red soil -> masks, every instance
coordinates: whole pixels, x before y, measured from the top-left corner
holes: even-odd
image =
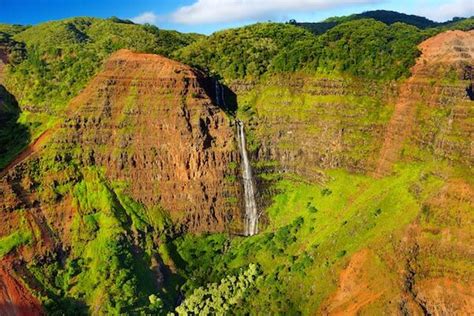
[[[363,309],[379,299],[383,294],[384,285],[379,282],[383,282],[383,278],[378,282],[374,282],[370,272],[373,256],[368,249],[363,249],[352,256],[347,268],[342,271],[340,275],[338,290],[326,302],[321,310],[321,314],[330,315],[358,315]]]
[[[404,143],[411,133],[415,119],[417,104],[419,102],[430,102],[418,91],[417,84],[422,84],[431,79],[439,79],[445,77],[447,72],[452,68],[457,69],[461,78],[464,65],[469,64],[474,64],[474,31],[467,32],[459,31],[450,31],[439,34],[427,40],[419,45],[422,54],[411,71],[412,75],[408,80],[401,85],[398,102],[397,102],[391,119],[387,127],[383,146],[380,153],[379,160],[375,173],[376,176],[382,176],[390,172],[391,167],[398,159]],[[437,92],[435,86],[431,94],[435,95]],[[426,96],[431,99],[434,96]]]
[[[32,143],[11,162],[0,172],[0,178],[4,176],[13,168],[17,165],[24,161],[28,158],[35,153],[39,151],[49,138],[49,137],[52,133],[51,129],[50,129],[44,132]]]
[[[15,277],[9,263],[5,260],[0,261],[0,315],[11,316],[9,315],[22,316],[43,315],[44,313],[38,300],[32,296],[28,288],[19,280]]]

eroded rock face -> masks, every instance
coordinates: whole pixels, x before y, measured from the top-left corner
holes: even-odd
[[[420,45],[421,56],[412,70],[412,76],[404,81],[393,82],[362,80],[355,78],[316,77],[294,74],[283,76],[276,76],[249,90],[238,83],[234,84],[240,92],[240,104],[251,103],[256,113],[252,114],[253,131],[259,142],[254,153],[254,159],[278,161],[282,170],[317,179],[321,169],[342,168],[354,172],[383,176],[391,173],[393,164],[402,161],[418,161],[432,158],[443,159],[452,164],[472,165],[474,161],[472,126],[472,93],[474,61],[474,32],[450,31],[429,39]]]
[[[393,166],[398,163],[438,163],[451,171],[443,174],[444,185],[420,205],[420,214],[403,234],[393,236],[393,250],[386,252],[377,247],[377,255],[365,249],[353,255],[340,277],[337,290],[324,302],[315,314],[344,315],[374,314],[374,310],[382,310],[390,314],[430,315],[467,314],[473,310],[472,283],[474,275],[467,263],[472,261],[472,213],[474,206],[472,181],[466,180],[471,176],[474,163],[473,130],[474,105],[472,95],[474,60],[474,32],[450,31],[428,39],[419,46],[422,54],[413,68],[411,77],[392,85],[348,78],[330,79],[295,76],[276,78],[254,88],[258,93],[242,92],[241,99],[255,106],[251,118],[253,130],[259,142],[253,154],[254,159],[276,161],[280,171],[296,173],[309,180],[324,181],[324,169],[340,168],[377,177],[384,177],[397,172]],[[457,168],[462,172],[451,172]]]
[[[407,158],[421,160],[425,159],[420,149],[439,159],[445,159],[452,163],[461,164],[468,166],[474,164],[474,154],[472,144],[473,130],[472,119],[472,98],[471,94],[473,81],[474,53],[474,32],[449,31],[433,37],[420,44],[421,55],[412,69],[412,76],[400,86],[400,91],[391,120],[387,124],[384,139],[375,173],[380,176],[389,173],[392,165],[402,158],[401,153],[405,146]]]
[[[128,186],[127,193],[136,200],[148,206],[159,205],[169,212],[190,230],[209,231],[223,231],[225,218],[238,217],[239,211],[237,205],[228,203],[228,198],[238,194],[238,185],[225,181],[225,176],[233,171],[229,169],[229,163],[238,159],[231,123],[222,110],[211,101],[212,82],[201,73],[182,64],[157,55],[140,54],[122,50],[116,53],[106,62],[104,71],[97,75],[83,92],[72,101],[71,108],[74,114],[69,116],[56,137],[57,144],[63,149],[58,152],[75,152],[84,165],[105,166],[106,175],[112,180],[125,182]]]
[[[248,96],[242,96],[240,102],[246,102],[246,98],[253,100],[256,111],[252,127],[259,142],[253,157],[259,160],[273,160],[279,163],[282,171],[296,173],[311,179],[318,179],[321,169],[342,168],[355,172],[365,173],[375,168],[377,154],[382,144],[385,126],[392,110],[391,106],[397,97],[397,86],[389,84],[383,85],[373,81],[366,82],[353,78],[314,78],[303,75],[290,75],[273,78],[265,83],[256,87]]]

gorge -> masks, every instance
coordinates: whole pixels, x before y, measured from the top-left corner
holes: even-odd
[[[261,23],[204,35],[180,33],[118,19],[74,18],[29,26],[0,24],[0,252],[0,315],[344,315],[468,315],[474,308],[473,284],[474,138],[472,87],[474,78],[474,18],[439,23],[394,12],[375,11],[320,23]]]

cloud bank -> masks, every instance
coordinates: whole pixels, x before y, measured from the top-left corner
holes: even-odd
[[[418,9],[418,14],[425,16],[436,21],[444,21],[449,20],[454,17],[467,17],[474,16],[474,0],[453,0],[448,3],[435,6],[426,6]]]
[[[255,19],[265,19],[280,14],[303,12],[310,10],[326,9],[348,5],[359,5],[384,2],[381,0],[267,0],[199,0],[188,6],[183,6],[176,11],[170,16],[173,22],[184,24],[200,24],[234,22]]]
[[[140,24],[150,23],[148,24],[156,24],[156,23],[158,20],[158,16],[152,12],[145,12],[133,18],[130,19],[135,23]]]

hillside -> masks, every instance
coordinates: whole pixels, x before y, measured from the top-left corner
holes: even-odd
[[[68,296],[73,295],[101,314],[122,310],[120,306],[129,306],[123,311],[142,310],[148,295],[156,294],[163,285],[160,280],[167,271],[159,267],[167,257],[162,242],[182,225],[188,230],[211,231],[224,231],[224,222],[233,216],[237,225],[240,216],[236,205],[226,201],[240,191],[234,182],[226,182],[225,176],[235,173],[229,166],[236,156],[229,120],[211,99],[213,83],[200,72],[181,64],[157,55],[133,53],[127,50],[119,50],[105,62],[104,68],[68,106],[69,117],[56,128],[41,152],[32,153],[30,159],[2,176],[0,187],[0,207],[7,223],[2,228],[2,242],[15,238],[17,227],[10,224],[19,223],[24,235],[10,247],[22,246],[21,255],[29,264],[13,261],[14,269],[29,269],[33,275],[29,276],[50,311],[68,310],[73,313],[83,311],[82,302],[68,306]],[[66,287],[53,281],[47,271],[61,276]],[[54,259],[61,255],[67,266],[59,267]],[[50,264],[35,262],[37,257],[47,258]],[[117,296],[122,287],[127,287],[127,291]],[[7,249],[0,255],[5,256],[12,248]],[[5,263],[13,259],[6,256]]]
[[[473,230],[474,197],[473,108],[474,30],[472,19],[433,25],[425,18],[378,11],[325,21],[338,24],[317,35],[293,24],[263,23],[217,32],[209,36],[177,33],[118,19],[75,18],[27,27],[0,25],[0,56],[3,62],[0,91],[0,295],[0,314],[12,315],[212,315],[467,315],[474,309]],[[257,235],[247,236],[249,199],[256,203]]]
[[[405,14],[393,11],[381,10],[375,10],[347,16],[335,17],[329,18],[321,22],[314,23],[310,22],[301,22],[291,21],[292,24],[295,24],[309,30],[315,34],[321,34],[338,25],[345,22],[363,19],[373,19],[388,25],[396,23],[402,23],[422,29],[433,28],[444,24],[448,24],[454,22],[454,18],[452,21],[447,21],[443,23],[435,22],[426,18],[421,16]]]
[[[393,80],[409,76],[410,70],[419,54],[418,46],[423,40],[440,32],[453,29],[469,30],[474,27],[474,19],[465,19],[449,24],[424,30],[405,23],[397,22],[388,25],[375,19],[362,18],[343,20],[321,34],[315,35],[301,28],[291,24],[263,23],[217,32],[177,51],[173,56],[184,63],[191,64],[225,80],[229,83],[235,80],[257,81],[266,75],[289,72],[304,72],[310,74],[318,73],[324,75],[337,73],[378,80]]]
[[[182,34],[175,31],[161,30],[153,26],[143,26],[116,19],[73,18],[65,20],[49,22],[29,27],[0,25],[0,59],[5,61],[0,63],[0,80],[15,97],[22,111],[19,119],[33,140],[50,128],[60,119],[69,101],[79,93],[99,70],[104,60],[113,52],[122,48],[168,55],[175,50],[191,43],[202,36],[195,34]],[[0,169],[19,151],[17,147],[7,153],[5,158],[0,160]],[[1,66],[8,62],[8,67]]]

